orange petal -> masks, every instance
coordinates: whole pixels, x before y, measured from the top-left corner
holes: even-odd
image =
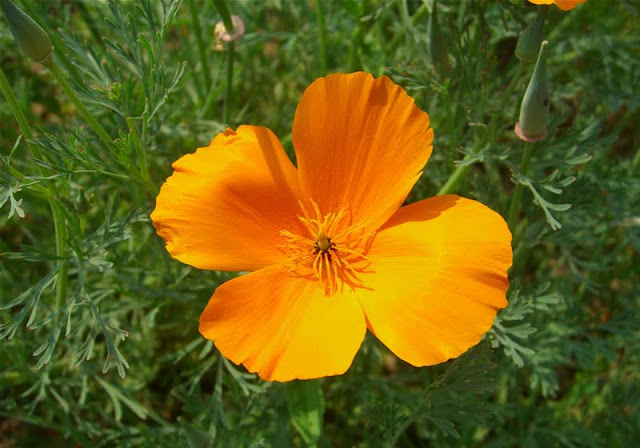
[[[539,5],[546,5],[555,4],[561,9],[565,11],[575,8],[579,4],[583,3],[587,0],[528,0],[532,3]]]
[[[369,329],[398,357],[416,366],[436,364],[458,356],[477,343],[491,326],[497,311],[507,305],[505,296],[509,285],[507,271],[512,262],[511,235],[505,222],[500,215],[478,202],[450,195],[420,201],[400,209],[377,235],[369,253],[372,273],[364,281],[371,290],[359,290],[358,296],[367,318]]]
[[[565,11],[575,8],[578,4],[584,3],[587,0],[556,0],[555,3],[559,8]]]
[[[336,294],[327,298],[318,283],[294,276],[283,267],[271,266],[234,279],[219,287],[211,298],[200,319],[200,331],[204,337],[212,340],[223,355],[238,364],[243,364],[249,371],[258,373],[262,379],[275,381],[287,381],[295,379],[308,379],[341,374],[348,369],[363,340],[366,330],[364,314],[353,293]]]
[[[419,177],[432,149],[433,132],[429,127],[429,117],[414,104],[414,100],[400,87],[386,77],[375,79],[368,73],[359,72],[351,74],[335,74],[316,80],[307,88],[296,110],[292,134],[297,160],[301,188],[304,194],[315,201],[324,215],[344,209],[351,211],[353,221],[373,230],[382,225],[400,206]]]
[[[297,218],[299,195],[296,170],[274,134],[267,128],[241,125],[236,132],[229,129],[217,135],[208,147],[200,148],[193,154],[185,155],[173,164],[174,172],[161,188],[151,219],[159,235],[165,239],[168,252],[180,261],[202,269],[227,270],[253,270],[285,260],[285,256],[277,247],[284,242],[279,232],[284,229],[303,231]]]

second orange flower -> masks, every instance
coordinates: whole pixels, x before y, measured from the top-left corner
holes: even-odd
[[[547,5],[554,4],[564,11],[570,10],[574,8],[579,4],[586,2],[586,0],[528,0],[532,3],[539,5]]]

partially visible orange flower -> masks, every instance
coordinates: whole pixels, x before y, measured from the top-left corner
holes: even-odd
[[[529,0],[529,2],[539,5],[547,5],[554,4],[564,11],[570,10],[574,8],[579,4],[583,3],[587,0]]]
[[[368,329],[396,355],[415,366],[433,365],[458,356],[477,343],[491,326],[497,310],[506,306],[507,272],[512,260],[511,235],[503,217],[478,202],[452,195],[439,196],[401,207],[433,150],[429,118],[402,89],[386,77],[375,79],[368,73],[336,74],[315,80],[305,92],[295,114],[292,136],[296,153],[297,169],[290,161],[276,136],[267,127],[245,126],[219,134],[207,145],[173,163],[174,172],[162,187],[151,217],[171,256],[200,269],[254,271],[224,283],[213,294],[200,319],[200,332],[214,343],[223,355],[267,380],[285,381],[341,374],[348,369]]]

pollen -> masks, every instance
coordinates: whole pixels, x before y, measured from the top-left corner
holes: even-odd
[[[353,289],[365,287],[360,278],[361,274],[367,271],[370,262],[366,255],[376,232],[368,232],[361,226],[352,222],[349,211],[344,209],[337,212],[322,214],[317,204],[312,200],[310,210],[304,204],[300,203],[301,214],[297,216],[307,233],[300,235],[283,229],[280,233],[286,240],[279,248],[288,255],[288,266],[290,271],[298,275],[317,281],[324,290],[326,296],[330,296],[339,291],[343,291],[345,286]]]

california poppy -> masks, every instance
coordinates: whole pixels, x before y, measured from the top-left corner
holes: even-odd
[[[547,5],[554,4],[564,11],[570,10],[574,8],[579,4],[583,3],[587,0],[528,0],[532,3],[539,5]]]
[[[368,329],[400,358],[415,366],[432,365],[456,357],[478,342],[491,325],[497,310],[506,306],[507,274],[512,258],[510,231],[501,216],[478,202],[453,195],[438,196],[401,207],[431,154],[433,135],[428,114],[420,110],[404,90],[386,77],[375,79],[369,73],[335,74],[314,81],[303,94],[295,115],[292,134],[298,168],[292,164],[275,135],[266,127],[244,126],[218,134],[209,145],[174,162],[174,172],[163,185],[151,217],[171,256],[200,269],[250,271],[219,286],[200,317],[200,333],[212,340],[223,355],[267,380],[285,381],[341,374],[348,369]]]

